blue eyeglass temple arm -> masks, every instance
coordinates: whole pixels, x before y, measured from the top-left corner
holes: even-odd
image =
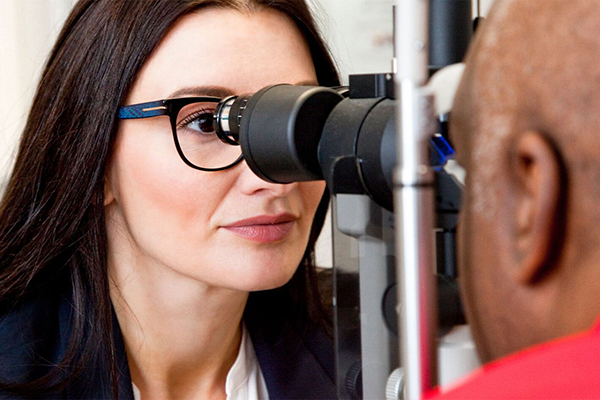
[[[121,119],[136,119],[145,118],[168,114],[168,110],[163,99],[159,101],[156,101],[126,106],[121,107],[119,110],[118,117]]]

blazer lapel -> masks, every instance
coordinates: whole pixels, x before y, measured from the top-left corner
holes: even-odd
[[[246,324],[249,331],[260,367],[266,382],[270,400],[289,399],[336,399],[336,388],[333,376],[333,344],[323,333],[314,331],[303,337],[287,323],[282,335],[274,335],[266,326],[258,326],[251,319],[247,319]]]

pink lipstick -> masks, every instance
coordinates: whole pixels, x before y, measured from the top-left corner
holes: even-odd
[[[283,239],[288,236],[294,226],[297,217],[291,214],[284,213],[275,215],[263,215],[242,220],[221,227],[238,236],[261,243],[275,242]]]

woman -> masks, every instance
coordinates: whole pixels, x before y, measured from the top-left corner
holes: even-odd
[[[47,398],[191,398],[195,399],[282,398],[334,398],[332,347],[322,329],[323,314],[318,299],[312,253],[329,199],[322,181],[281,185],[266,183],[255,176],[241,160],[238,147],[211,142],[211,113],[217,100],[225,95],[253,92],[265,86],[280,83],[332,86],[338,84],[335,68],[303,0],[82,0],[75,6],[48,60],[22,139],[16,164],[0,208],[0,336],[0,374],[3,396]]]

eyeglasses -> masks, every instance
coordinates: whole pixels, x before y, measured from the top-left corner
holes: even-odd
[[[223,138],[215,132],[213,124],[216,107],[222,99],[214,97],[183,97],[156,101],[120,107],[118,117],[122,119],[134,119],[147,118],[164,115],[169,116],[174,140],[177,151],[184,162],[192,168],[205,171],[220,171],[231,167],[239,163],[243,158],[240,146],[227,138]]]

